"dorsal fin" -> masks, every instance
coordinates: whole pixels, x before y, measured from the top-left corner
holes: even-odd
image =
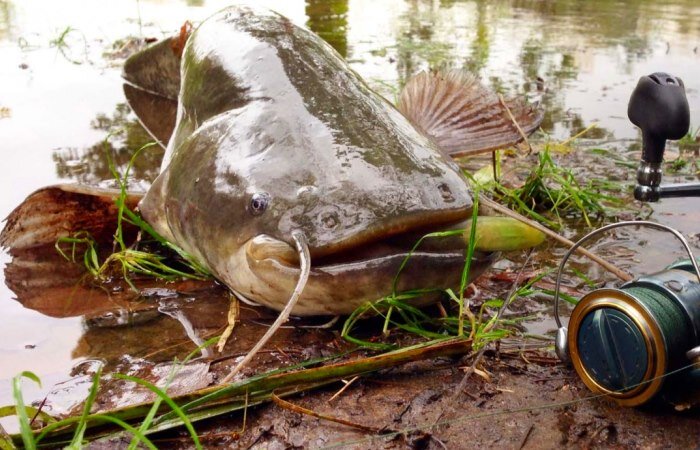
[[[446,73],[433,73],[421,72],[408,81],[399,98],[398,109],[419,129],[434,140],[442,150],[453,156],[465,156],[494,150],[512,145],[522,140],[522,136],[500,102],[498,96],[481,85],[473,75],[461,70],[453,70]],[[524,133],[530,134],[539,127],[543,117],[542,111],[527,105],[521,101],[514,99],[505,102]]]
[[[166,147],[174,129],[175,125],[178,97],[180,86],[180,67],[183,41],[182,32],[180,36],[164,39],[131,56],[125,61],[122,76],[126,82],[124,86],[124,92],[130,106],[149,133],[159,142],[161,146]]]

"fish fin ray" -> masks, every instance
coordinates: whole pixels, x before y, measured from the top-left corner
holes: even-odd
[[[442,150],[453,156],[462,156],[486,152],[513,145],[522,140],[522,137],[496,94],[490,91],[480,84],[476,77],[462,70],[452,70],[444,73],[439,72],[433,73],[421,72],[408,81],[399,98],[398,109],[422,132],[433,139]],[[512,99],[505,102],[518,124],[527,135],[538,129],[544,115],[541,110],[518,99]]]
[[[59,238],[67,237],[84,230],[99,242],[111,241],[117,224],[117,207],[114,201],[120,194],[120,190],[99,188],[81,185],[62,184],[43,188],[29,195],[6,219],[6,224],[0,235],[0,246],[9,249],[10,253],[43,245],[55,244]],[[126,199],[127,206],[134,209],[143,194],[129,193]]]

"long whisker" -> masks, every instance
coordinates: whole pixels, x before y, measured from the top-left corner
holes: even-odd
[[[300,265],[300,275],[295,288],[285,307],[280,313],[278,317],[261,339],[259,340],[253,348],[237,366],[222,380],[222,384],[230,382],[234,376],[240,372],[259,351],[283,324],[287,321],[303,290],[307,283],[309,277],[311,264],[308,246],[305,235],[300,230],[293,230],[292,235],[299,255]]]

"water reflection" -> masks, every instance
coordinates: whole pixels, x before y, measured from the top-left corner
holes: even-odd
[[[395,36],[396,48],[396,68],[398,72],[398,80],[400,87],[414,74],[423,68],[424,63],[431,69],[439,69],[451,65],[453,44],[435,36],[435,27],[438,19],[439,5],[433,2],[423,2],[415,0],[409,2],[409,7],[406,12],[399,17],[399,25]]]
[[[53,318],[83,317],[84,333],[71,354],[74,359],[87,358],[99,358],[110,364],[116,363],[124,355],[146,355],[161,347],[153,340],[164,339],[171,343],[178,342],[185,344],[186,349],[192,347],[192,338],[179,322],[167,318],[163,314],[163,307],[175,308],[190,321],[196,333],[210,334],[225,325],[229,299],[224,288],[211,281],[202,282],[187,280],[167,284],[155,279],[132,277],[132,281],[139,287],[140,292],[136,293],[119,277],[107,282],[98,282],[87,274],[80,258],[77,263],[69,261],[57,253],[53,245],[46,245],[13,252],[13,259],[4,270],[6,284],[14,293],[17,301],[27,308]],[[173,354],[165,352],[165,357],[170,358]],[[146,335],[153,337],[147,340]]]
[[[306,24],[308,28],[320,36],[334,48],[339,54],[345,58],[348,54],[348,44],[347,33],[348,23],[347,19],[348,11],[348,0],[306,0],[305,12],[308,17]]]
[[[605,89],[621,81],[619,73],[625,74],[626,83],[633,83],[636,77],[627,75],[635,64],[652,57],[656,45],[671,46],[677,43],[658,36],[664,32],[689,33],[688,39],[698,36],[699,8],[690,0],[677,0],[672,6],[650,1],[623,2],[602,0],[583,2],[571,0],[550,1],[514,0],[504,5],[483,0],[471,1],[444,0],[440,2],[410,0],[401,14],[394,17],[392,56],[384,59],[382,72],[395,71],[397,80],[391,89],[396,90],[412,75],[424,68],[462,67],[481,76],[496,90],[512,95],[525,93],[531,100],[543,103],[545,114],[542,129],[559,137],[577,133],[590,124],[592,118],[599,119],[594,101],[606,96],[606,92],[591,93],[586,100],[589,104],[572,104],[570,97],[574,89],[587,91],[593,88],[580,85],[581,78],[593,72]],[[117,167],[124,169],[133,151],[150,140],[124,104],[118,104],[112,116],[98,115],[93,122],[93,128],[107,132],[123,128],[122,134],[113,136],[106,143],[98,142],[88,149],[62,148],[53,153],[58,177],[94,184],[112,178],[104,156],[106,147],[114,156]],[[360,23],[349,23],[349,0],[306,0],[304,4],[308,27],[320,35],[345,57],[353,46],[348,37],[349,26],[361,27]],[[134,176],[141,180],[152,181],[157,174],[161,152],[148,150],[136,162]],[[613,137],[613,131],[600,124],[592,138]],[[601,67],[611,58],[619,64],[616,74],[609,74]],[[0,10],[9,21],[12,11],[9,2],[1,1]],[[513,58],[514,64],[503,70],[503,58]],[[377,55],[387,55],[385,48],[372,50]],[[605,61],[596,52],[596,48],[605,50]],[[503,28],[509,28],[508,41],[504,41]],[[352,58],[360,60],[366,55],[353,53]],[[188,5],[201,6],[201,2],[188,0]]]
[[[14,16],[15,12],[12,3],[8,0],[0,0],[0,39],[4,39],[8,38],[11,34],[12,30],[12,25],[14,21]]]
[[[56,165],[56,171],[59,178],[71,179],[83,184],[98,185],[106,181],[113,185],[114,178],[109,165],[109,158],[111,158],[118,173],[124,174],[135,151],[153,140],[134,116],[126,103],[118,103],[112,115],[98,114],[91,124],[91,128],[105,132],[105,140],[96,143],[87,149],[65,148],[60,148],[53,152],[52,158]],[[140,182],[146,182],[139,187],[143,189],[153,181],[158,175],[163,154],[163,150],[158,146],[147,147],[134,161],[129,177],[136,182],[136,186]]]
[[[477,73],[486,66],[489,58],[490,50],[490,41],[489,36],[490,32],[489,25],[489,21],[487,16],[488,8],[488,2],[481,0],[476,3],[476,19],[474,37],[470,46],[471,54],[467,59],[464,66],[467,70]]]

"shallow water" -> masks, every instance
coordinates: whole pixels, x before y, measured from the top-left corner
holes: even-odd
[[[465,67],[478,73],[486,83],[507,95],[523,94],[533,101],[541,101],[547,112],[542,129],[556,139],[565,139],[594,122],[598,124],[590,143],[622,153],[638,138],[638,131],[626,120],[626,102],[639,76],[656,71],[667,71],[684,78],[690,103],[692,127],[700,127],[700,7],[695,0],[652,2],[510,0],[499,2],[477,1],[327,1],[265,1],[300,25],[306,24],[329,40],[373,87],[391,99],[408,76],[424,68]],[[147,139],[124,107],[119,74],[120,55],[103,56],[114,51],[114,43],[130,36],[162,38],[175,32],[186,18],[196,23],[230,2],[205,0],[98,2],[36,0],[0,1],[0,148],[5,162],[0,168],[0,215],[5,216],[33,189],[60,181],[99,182],[110,178],[103,156],[102,142],[114,128],[126,127],[126,136],[109,140],[119,164],[126,163],[130,151]],[[43,389],[27,386],[25,399],[39,399],[57,382],[65,379],[75,363],[87,358],[118,359],[123,352],[144,355],[157,344],[136,332],[99,332],[105,329],[78,317],[52,318],[21,306],[3,282],[0,293],[0,405],[11,403],[9,378],[26,369],[36,372],[43,379]],[[629,238],[629,247],[646,246],[630,263],[632,269],[651,270],[682,255],[667,248],[669,240],[652,233],[639,233]],[[668,200],[656,206],[651,218],[696,235],[699,200]],[[136,175],[144,188],[156,173],[160,152],[153,152],[137,165]],[[169,339],[187,339],[186,328],[167,315],[152,318]],[[545,319],[535,330],[542,333],[551,327],[551,320]],[[6,263],[10,258],[2,253],[0,261]],[[216,329],[218,322],[201,328]],[[63,42],[58,38],[68,29]]]

